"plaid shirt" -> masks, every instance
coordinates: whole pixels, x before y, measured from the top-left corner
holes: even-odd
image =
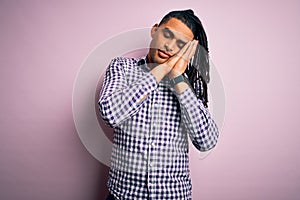
[[[149,73],[150,69],[145,62],[145,56],[141,59],[119,57],[112,60],[106,72],[103,83],[102,89],[98,103],[100,112],[102,117],[114,130],[113,146],[108,184],[109,191],[118,199],[126,199],[130,200],[141,199],[155,199],[159,200],[168,199],[184,200],[191,199],[192,195],[191,193],[192,189],[189,168],[189,163],[188,152],[189,148],[188,137],[190,138],[195,147],[201,151],[207,151],[215,146],[218,138],[218,129],[210,114],[201,101],[197,99],[190,87],[181,94],[176,93],[174,88],[170,86],[169,79],[165,78],[158,84],[155,77]],[[147,98],[140,102],[141,98],[148,94]]]

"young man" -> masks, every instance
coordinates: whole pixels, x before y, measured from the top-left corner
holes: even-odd
[[[207,151],[216,145],[219,132],[207,108],[207,84],[209,80],[209,65],[207,41],[205,32],[200,21],[191,10],[169,12],[159,24],[155,24],[152,28],[151,33],[152,40],[150,44],[149,53],[141,59],[119,57],[112,60],[106,72],[98,105],[102,117],[114,130],[113,147],[108,185],[110,194],[108,199],[156,199],[160,200],[164,199],[185,200],[192,198],[192,188],[189,170],[188,149],[188,136],[196,148],[201,151]]]

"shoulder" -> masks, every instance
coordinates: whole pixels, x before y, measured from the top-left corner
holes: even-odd
[[[110,64],[110,66],[116,66],[121,67],[126,69],[127,68],[133,68],[131,67],[136,66],[139,60],[140,59],[135,58],[125,57],[115,57],[117,58],[113,58]]]

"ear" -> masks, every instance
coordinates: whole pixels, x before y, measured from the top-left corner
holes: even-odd
[[[157,24],[153,25],[153,26],[151,30],[151,38],[153,38],[155,34],[158,29],[158,24]]]

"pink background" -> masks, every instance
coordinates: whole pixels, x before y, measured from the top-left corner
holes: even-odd
[[[45,200],[60,199],[64,200],[103,199],[107,192],[105,187],[108,168],[91,156],[82,144],[76,132],[72,115],[72,92],[74,80],[82,62],[95,46],[112,36],[131,29],[148,27],[159,21],[161,17],[169,11],[175,9],[192,8],[202,20],[209,38],[211,57],[222,78],[226,96],[226,110],[225,121],[217,148],[203,161],[191,154],[191,167],[194,199],[213,200],[223,199],[240,200],[259,200],[272,199],[293,200],[300,199],[300,189],[299,112],[300,39],[300,2],[295,0],[265,1],[212,0],[208,1],[130,1],[126,2],[111,0],[106,2],[96,1],[0,1],[0,64],[1,113],[0,118],[1,131],[0,140],[0,200]]]

